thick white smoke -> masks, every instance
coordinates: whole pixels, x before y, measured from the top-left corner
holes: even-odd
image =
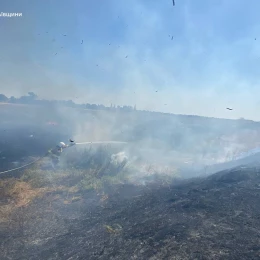
[[[128,157],[124,151],[121,151],[121,152],[111,155],[111,163],[117,166],[118,165],[119,165],[128,160]]]

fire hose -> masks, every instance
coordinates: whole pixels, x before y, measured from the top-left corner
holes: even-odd
[[[75,143],[75,145],[82,145],[86,144],[84,145],[91,144],[125,144],[128,142],[112,141],[99,141],[93,142],[89,141],[87,142],[83,142]],[[45,155],[40,157],[29,163],[22,166],[18,167],[8,170],[0,172],[0,174],[2,174],[14,171],[25,168],[39,161],[47,156],[47,152]],[[73,146],[68,146],[71,147]]]

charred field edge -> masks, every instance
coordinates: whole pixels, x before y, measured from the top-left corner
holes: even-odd
[[[116,165],[110,163],[111,154],[117,152],[108,146],[101,149],[86,149],[82,151],[75,151],[66,157],[66,165],[55,171],[49,168],[48,161],[44,160],[30,168],[0,177],[0,259],[112,259],[213,259],[260,259],[260,253],[260,188],[259,163],[247,164],[242,167],[233,167],[206,177],[189,179],[184,181],[173,175],[154,174],[152,178],[144,178],[146,184],[134,183],[128,178],[133,172],[138,174],[138,168],[123,161]],[[47,101],[37,101],[32,94],[19,100],[12,98],[4,101],[9,104],[2,104],[0,108],[1,154],[5,159],[0,161],[1,170],[11,169],[13,161],[25,161],[30,157],[38,157],[59,140],[68,140],[73,129],[73,121],[53,113],[56,103]],[[208,146],[208,138],[225,134],[227,136],[236,131],[258,131],[260,127],[258,121],[214,119],[193,116],[169,115],[144,111],[138,111],[134,108],[104,108],[100,106],[84,105],[77,107],[69,101],[64,105],[73,108],[83,108],[82,117],[94,114],[103,109],[102,113],[115,113],[119,122],[114,129],[120,128],[121,118],[135,126],[127,132],[113,135],[115,139],[137,142],[148,136],[154,139],[162,140],[170,146],[183,151],[192,144],[181,136],[187,129],[187,135],[193,134],[198,148],[190,153],[202,153]],[[57,120],[60,125],[50,126],[45,124],[49,120]],[[10,121],[10,115],[17,115],[17,122]],[[31,134],[35,135],[34,139],[28,138]],[[154,127],[163,124],[164,128]],[[175,131],[171,133],[173,123]]]
[[[162,178],[145,185],[134,185],[126,182],[129,168],[124,165],[103,165],[110,153],[101,149],[91,155],[85,150],[81,156],[91,158],[88,162],[88,171],[85,162],[81,164],[77,163],[77,168],[72,164],[55,172],[48,170],[39,170],[40,166],[24,171],[20,178],[3,179],[1,183],[1,209],[8,211],[8,206],[13,204],[6,221],[1,221],[1,230],[0,234],[2,259],[259,259],[260,253],[260,209],[259,205],[260,193],[260,168],[258,164],[253,167],[235,168],[217,173],[207,177],[183,181],[173,178],[169,181]]]

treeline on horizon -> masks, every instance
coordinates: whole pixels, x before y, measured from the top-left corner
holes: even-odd
[[[145,116],[149,115],[153,117],[155,116],[161,118],[162,115],[166,116],[176,117],[183,122],[181,123],[201,124],[208,123],[208,120],[211,120],[211,123],[216,122],[214,123],[221,122],[225,123],[230,122],[233,126],[237,127],[235,121],[240,124],[244,124],[248,125],[249,124],[257,125],[260,123],[255,121],[242,118],[238,120],[227,119],[223,118],[213,118],[196,115],[189,115],[169,113],[157,112],[153,111],[141,110],[137,110],[135,105],[134,107],[125,105],[123,106],[114,105],[112,104],[108,107],[102,104],[91,104],[87,103],[83,104],[77,104],[71,100],[54,100],[38,99],[38,96],[33,92],[28,92],[28,95],[17,98],[13,96],[9,98],[3,94],[0,94],[0,103],[21,104],[30,104],[46,106],[52,106],[61,105],[67,107],[73,108],[94,110],[105,111],[113,111],[132,112],[136,111],[143,112],[147,115]]]
[[[136,106],[132,107],[133,106],[120,106],[112,105],[111,103],[110,107],[107,107],[101,104],[88,104],[90,103],[82,104],[77,104],[75,103],[71,100],[52,100],[38,99],[38,96],[34,93],[29,91],[27,96],[22,96],[16,99],[13,95],[9,98],[3,94],[0,94],[0,102],[4,103],[21,104],[27,104],[48,105],[62,105],[68,107],[75,108],[79,108],[95,110],[117,110],[129,111],[134,111],[136,110]]]

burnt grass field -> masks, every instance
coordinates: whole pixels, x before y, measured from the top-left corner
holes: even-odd
[[[203,179],[196,179],[176,184],[152,183],[147,185],[113,184],[108,184],[99,189],[89,189],[75,185],[82,179],[84,175],[63,174],[59,172],[54,185],[53,180],[35,184],[31,183],[29,188],[25,183],[30,183],[30,177],[18,179],[2,179],[1,196],[1,209],[11,203],[19,203],[9,214],[6,221],[1,221],[1,259],[260,259],[260,209],[259,205],[260,193],[260,167],[248,168],[239,168],[224,172],[218,173]],[[7,193],[15,184],[20,183],[20,189]],[[33,199],[27,196],[19,196],[17,192],[31,194]]]
[[[146,182],[129,182],[128,175],[139,170],[121,162],[116,165],[110,163],[111,154],[117,152],[110,147],[93,149],[73,150],[65,158],[66,164],[55,170],[49,167],[47,159],[23,170],[1,175],[0,180],[0,260],[13,259],[72,259],[101,259],[149,259],[153,260],[158,259],[215,259],[260,259],[260,164],[256,163],[221,171],[207,177],[184,180],[174,177],[169,178],[160,174]],[[59,140],[66,140],[70,136],[64,132],[61,136],[59,127],[41,125],[28,127],[28,123],[19,125],[19,131],[15,131],[13,125],[0,126],[2,136],[1,143],[1,171],[12,168],[14,161],[25,161],[29,157],[37,157]]]

